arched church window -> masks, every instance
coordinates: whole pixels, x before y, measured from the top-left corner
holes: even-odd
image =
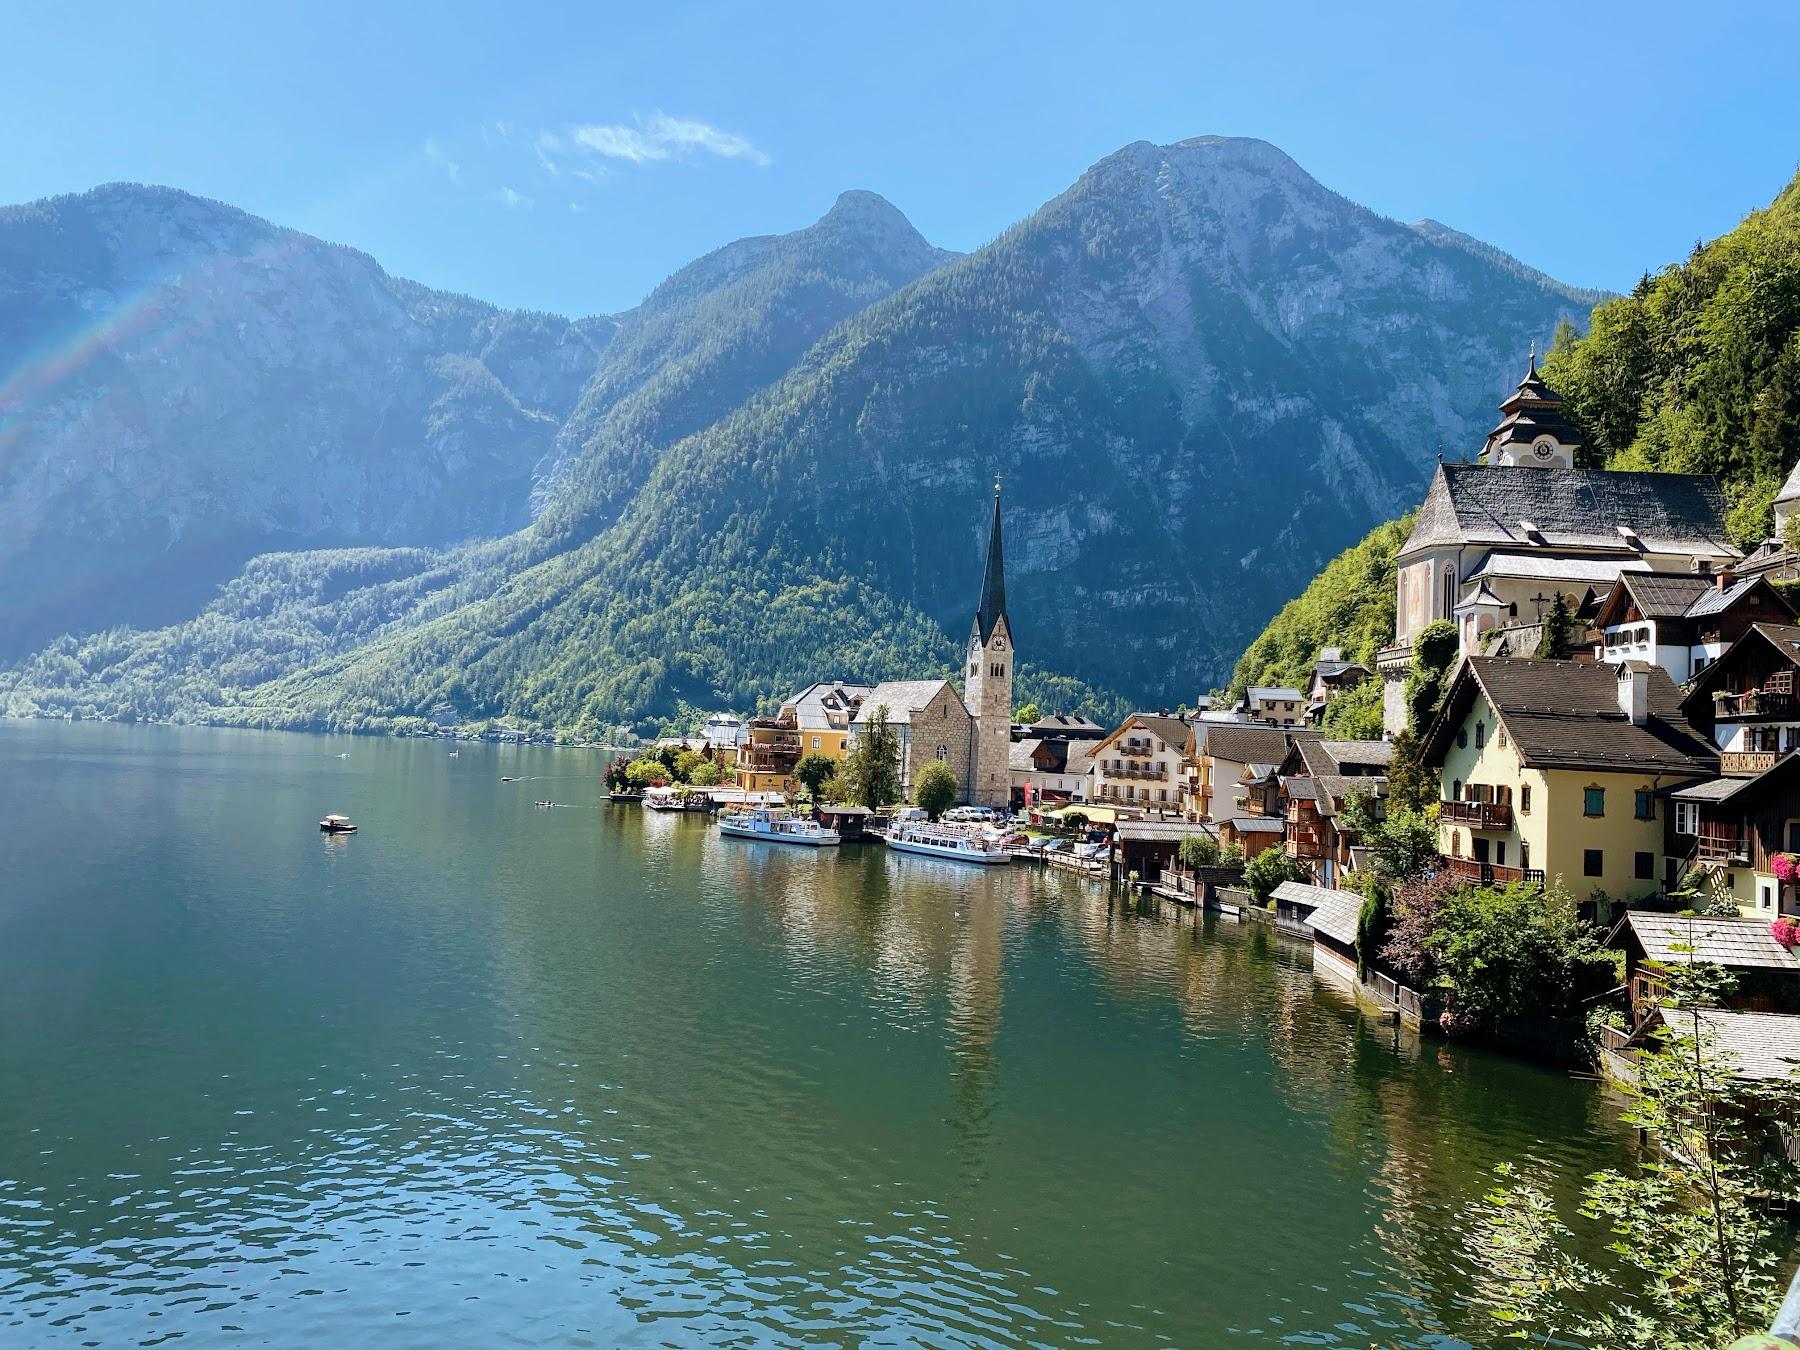
[[[1446,564],[1446,570],[1444,574],[1444,616],[1449,617],[1453,612],[1456,606],[1457,596],[1457,569],[1454,563]]]
[[[941,762],[947,762],[949,758],[948,745],[940,743],[936,750],[936,758]]]
[[[968,673],[970,677],[975,677],[978,673],[978,663],[972,661],[970,664]]]

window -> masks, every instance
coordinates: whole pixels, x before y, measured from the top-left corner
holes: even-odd
[[[1584,790],[1584,815],[1588,817],[1603,817],[1605,813],[1605,789],[1600,787],[1589,787]]]
[[[1583,864],[1584,876],[1591,877],[1598,877],[1603,875],[1603,851],[1598,849],[1585,849],[1583,853]]]
[[[1773,908],[1773,888],[1771,883],[1765,882],[1759,882],[1758,889],[1758,899],[1759,907],[1766,909]]]
[[[821,747],[821,739],[818,735],[811,738],[811,748],[818,751]]]
[[[1787,847],[1786,852],[1800,852],[1800,821],[1790,820],[1786,822],[1785,833]]]
[[[1475,728],[1475,745],[1477,749],[1484,748],[1486,743],[1486,730],[1484,721],[1477,721]]]
[[[1458,730],[1457,740],[1459,748],[1466,748],[1469,742],[1468,733],[1466,727]]]
[[[1502,866],[1506,866],[1507,842],[1504,840],[1498,840],[1495,845],[1495,851],[1494,860],[1497,865]]]
[[[1634,815],[1637,820],[1644,821],[1651,821],[1655,819],[1655,805],[1654,796],[1651,791],[1639,789],[1634,793]]]
[[[1527,870],[1530,866],[1530,859],[1529,844],[1525,841],[1521,841],[1520,848],[1520,867]]]
[[[1498,747],[1505,748],[1508,744],[1508,739],[1506,731],[1503,725],[1497,725],[1496,734]]]
[[[1451,797],[1450,800],[1454,801],[1458,801],[1462,799],[1463,787],[1461,779],[1453,780]]]
[[[1519,804],[1521,812],[1530,813],[1531,807],[1532,789],[1530,785],[1522,785],[1519,790]]]
[[[941,744],[937,747],[936,754],[936,758],[941,762],[947,762],[949,757],[949,751],[947,745]]]
[[[1650,852],[1639,851],[1634,854],[1635,877],[1640,880],[1654,879],[1654,855]]]
[[[1443,577],[1444,605],[1441,617],[1449,618],[1455,609],[1457,596],[1457,580],[1455,564],[1448,564]]]
[[[1698,834],[1698,802],[1678,801],[1675,804],[1675,832],[1680,835],[1694,836]]]

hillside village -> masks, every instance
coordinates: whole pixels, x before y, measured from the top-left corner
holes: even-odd
[[[1800,869],[1800,615],[1784,592],[1797,561],[1779,537],[1800,508],[1800,469],[1776,500],[1777,535],[1747,556],[1729,542],[1723,492],[1710,476],[1576,468],[1579,438],[1533,360],[1473,462],[1439,464],[1398,558],[1395,631],[1372,668],[1322,647],[1305,687],[1249,686],[1240,699],[1135,712],[1109,729],[1075,714],[1012,715],[1013,633],[1006,609],[1001,493],[996,484],[984,572],[962,671],[872,685],[821,679],[747,723],[722,715],[676,747],[712,761],[717,795],[743,801],[803,795],[806,759],[842,765],[877,721],[896,737],[899,791],[908,801],[926,763],[949,766],[961,801],[1067,837],[1034,843],[1045,860],[1088,869],[1183,904],[1240,910],[1315,941],[1320,964],[1399,1012],[1430,1019],[1431,991],[1408,989],[1357,924],[1367,894],[1380,887],[1515,888],[1547,894],[1626,956],[1636,982],[1609,1040],[1625,1058],[1656,1023],[1641,964],[1669,946],[1670,915],[1699,913],[1734,973],[1758,972],[1740,1001],[1758,1013],[1800,1011],[1800,958],[1795,955]],[[1321,726],[1336,699],[1378,680],[1383,735],[1334,739]],[[1382,856],[1400,821],[1428,843],[1402,868]],[[1775,1026],[1800,1056],[1800,1018],[1758,1022],[1762,1038]]]

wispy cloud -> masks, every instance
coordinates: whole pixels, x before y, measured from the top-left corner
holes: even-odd
[[[637,117],[632,124],[586,124],[570,128],[566,139],[572,148],[590,155],[640,164],[690,158],[696,154],[747,161],[763,168],[771,163],[770,157],[745,137],[696,119],[678,118],[659,112],[646,117]]]
[[[423,148],[426,159],[431,163],[443,169],[451,183],[460,184],[460,165],[449,157],[433,138],[427,138]]]
[[[532,198],[521,193],[509,186],[503,186],[489,196],[507,209],[531,209],[536,205]]]

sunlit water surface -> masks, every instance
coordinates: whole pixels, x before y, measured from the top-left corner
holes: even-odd
[[[209,731],[0,722],[0,1345],[256,1342],[279,1345],[1216,1345],[1254,1338],[1306,1347],[1489,1343],[1492,1324],[1471,1308],[1468,1210],[1496,1161],[1515,1157],[1572,1175],[1622,1156],[1614,1102],[1590,1082],[1405,1036],[1367,1020],[1312,972],[1307,949],[1264,930],[1125,904],[1086,880],[1020,867],[989,871],[858,847],[830,853],[718,838],[705,820],[606,805],[590,752]],[[324,811],[352,814],[363,831],[333,840],[315,830]]]

